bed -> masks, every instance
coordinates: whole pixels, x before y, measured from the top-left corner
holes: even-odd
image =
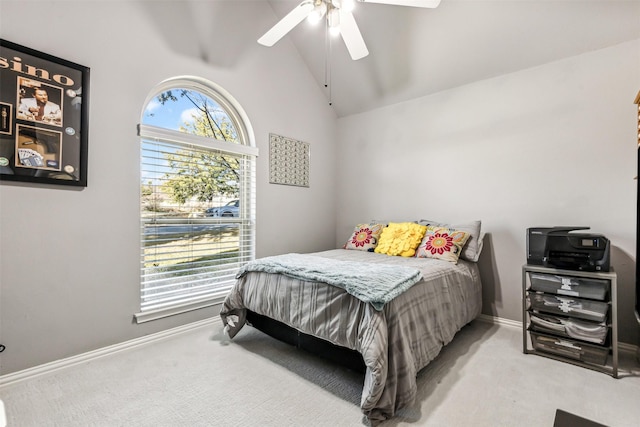
[[[476,245],[468,257],[461,257],[454,262],[431,257],[399,256],[373,252],[370,246],[364,250],[338,249],[306,254],[314,260],[324,260],[337,265],[361,266],[373,270],[381,266],[420,272],[416,282],[381,304],[353,295],[358,293],[319,279],[299,278],[295,274],[277,273],[269,269],[243,270],[223,304],[220,315],[230,338],[234,337],[248,320],[269,327],[277,332],[277,324],[283,324],[305,336],[314,337],[342,351],[340,358],[355,354],[359,356],[365,372],[361,408],[372,424],[393,417],[397,410],[412,403],[416,395],[416,374],[437,356],[443,347],[452,341],[457,332],[481,313],[481,280],[476,262],[481,246],[478,221],[475,237],[467,239]],[[379,234],[375,243],[383,240]]]

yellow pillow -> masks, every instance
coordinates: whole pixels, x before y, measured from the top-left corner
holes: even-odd
[[[415,255],[415,250],[421,242],[427,228],[426,226],[408,222],[402,223],[391,223],[383,229],[376,247],[374,251],[378,253],[396,256],[411,257]]]

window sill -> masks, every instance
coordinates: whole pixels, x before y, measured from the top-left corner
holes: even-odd
[[[206,299],[193,301],[191,302],[164,308],[160,308],[137,313],[134,314],[135,323],[139,324],[167,317],[212,306],[217,304],[221,304],[224,300],[224,296],[218,296],[212,298],[210,297]]]

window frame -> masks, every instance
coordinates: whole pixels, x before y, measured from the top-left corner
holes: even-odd
[[[239,184],[241,191],[240,197],[241,211],[244,219],[241,223],[250,222],[249,239],[243,239],[243,231],[240,225],[239,245],[248,244],[250,247],[242,251],[251,259],[255,259],[255,216],[256,168],[259,151],[256,146],[254,134],[248,117],[238,102],[226,90],[212,82],[202,78],[193,76],[178,76],[162,82],[151,90],[144,103],[138,128],[138,142],[142,148],[143,141],[159,141],[185,147],[191,146],[213,152],[227,153],[231,155],[248,157],[251,170],[249,174],[243,174],[243,178]],[[237,132],[237,142],[222,141],[214,138],[191,134],[171,129],[143,124],[145,111],[151,102],[167,90],[184,89],[196,91],[214,100],[225,111]],[[165,307],[144,310],[142,306],[143,274],[141,266],[139,286],[140,292],[139,311],[133,315],[137,324],[142,323],[215,305],[222,302],[228,291],[225,287],[220,292],[201,298],[196,298],[186,302],[171,304]],[[139,189],[143,171],[142,165],[137,178]],[[141,261],[144,260],[141,238]],[[142,225],[142,209],[138,218]],[[139,205],[142,200],[142,192],[139,193]],[[138,162],[141,165],[142,156]]]

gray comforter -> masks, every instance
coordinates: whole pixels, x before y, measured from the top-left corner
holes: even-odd
[[[477,264],[461,260],[455,265],[449,262],[424,258],[407,258],[361,251],[338,249],[312,254],[330,259],[401,265],[417,268],[422,272],[423,279],[384,306],[381,311],[349,294],[343,289],[320,282],[300,280],[283,275],[260,272],[249,272],[239,278],[224,302],[220,314],[232,339],[245,323],[247,309],[284,323],[302,332],[360,352],[367,368],[361,401],[361,410],[373,423],[393,416],[397,410],[412,403],[416,395],[416,376],[419,370],[436,357],[444,345],[449,343],[459,329],[479,315],[481,310],[481,284]]]

